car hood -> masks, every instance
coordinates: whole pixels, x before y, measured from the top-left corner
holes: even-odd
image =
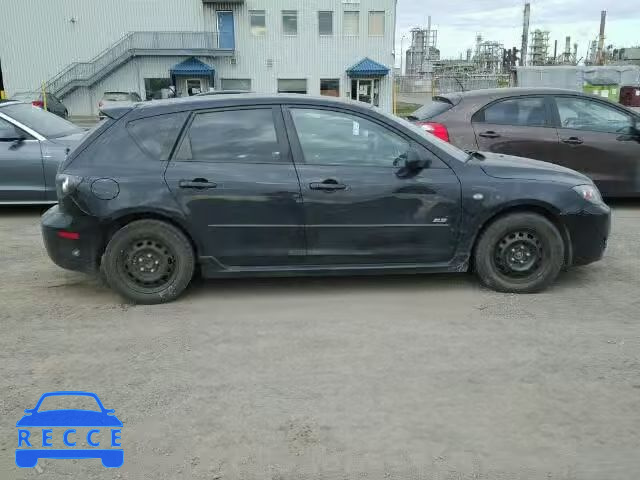
[[[108,427],[121,427],[122,424],[118,418],[113,415],[108,415],[102,412],[83,410],[54,410],[50,411],[40,412],[24,416],[18,421],[16,426],[51,427],[59,426],[70,427],[99,427],[103,426]]]
[[[506,179],[539,180],[576,184],[591,184],[592,182],[588,177],[571,169],[550,163],[527,158],[493,153],[489,152],[481,152],[485,159],[473,159],[487,175],[497,178]]]

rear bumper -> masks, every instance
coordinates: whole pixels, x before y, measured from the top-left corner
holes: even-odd
[[[74,217],[60,211],[57,204],[43,214],[41,221],[41,226],[44,244],[48,254],[52,261],[62,268],[89,273],[98,271],[100,258],[102,251],[102,236],[97,222],[94,218],[86,216],[80,217]],[[78,239],[62,238],[60,232],[77,234]]]
[[[588,205],[578,212],[563,215],[564,224],[566,225],[571,243],[571,265],[585,265],[599,260],[603,257],[607,244],[610,232],[611,224],[611,212],[608,206],[602,204],[600,205]]]

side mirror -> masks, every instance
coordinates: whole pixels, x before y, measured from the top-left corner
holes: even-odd
[[[412,147],[407,153],[407,156],[404,167],[411,172],[415,172],[429,167],[432,162],[428,159],[424,158],[416,148]]]

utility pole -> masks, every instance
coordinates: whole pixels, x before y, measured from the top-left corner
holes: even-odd
[[[526,62],[528,42],[529,31],[530,13],[530,3],[526,2],[524,8],[523,29],[522,38],[521,51],[520,66],[525,66]]]

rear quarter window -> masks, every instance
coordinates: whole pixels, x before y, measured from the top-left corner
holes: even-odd
[[[137,145],[152,159],[163,161],[167,160],[188,115],[187,111],[138,119],[127,123],[127,129]]]

